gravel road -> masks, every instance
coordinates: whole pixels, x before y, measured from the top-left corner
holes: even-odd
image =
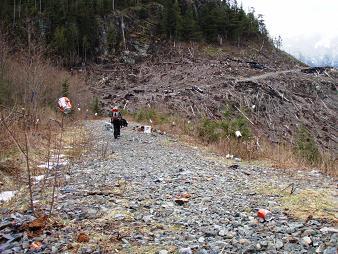
[[[187,146],[168,136],[156,134],[146,134],[133,130],[132,126],[122,130],[122,137],[115,141],[111,132],[104,130],[104,121],[92,121],[85,124],[92,134],[94,147],[81,163],[73,165],[69,172],[67,183],[60,190],[58,202],[55,210],[64,227],[54,227],[33,240],[23,238],[15,247],[19,250],[28,246],[28,241],[40,241],[44,244],[41,253],[188,253],[210,254],[215,253],[321,253],[330,254],[337,253],[338,229],[331,223],[324,220],[314,219],[302,220],[292,219],[279,205],[279,195],[265,195],[261,187],[272,186],[287,187],[290,183],[297,182],[297,188],[330,188],[335,185],[331,178],[312,172],[297,172],[293,174],[287,171],[274,170],[226,160],[197,148]],[[254,208],[267,208],[273,213],[274,219],[268,222],[261,222],[257,218]],[[9,247],[4,253],[13,253]]]

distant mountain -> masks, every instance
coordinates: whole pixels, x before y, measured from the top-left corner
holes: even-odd
[[[338,68],[338,36],[332,37],[325,37],[318,35],[311,35],[313,36],[302,37],[298,37],[288,38],[284,39],[284,50],[294,56],[301,61],[311,66],[330,66]]]

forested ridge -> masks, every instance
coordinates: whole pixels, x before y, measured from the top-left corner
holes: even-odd
[[[7,33],[16,39],[16,43],[26,45],[29,49],[37,42],[47,46],[50,52],[64,59],[69,63],[82,62],[97,56],[100,37],[100,21],[108,16],[115,18],[115,22],[110,22],[108,31],[106,31],[108,43],[108,50],[110,54],[115,54],[124,49],[123,44],[124,36],[128,39],[129,34],[127,28],[122,37],[121,30],[128,26],[128,20],[134,23],[143,22],[152,26],[151,37],[157,40],[193,41],[222,44],[225,40],[239,46],[246,41],[267,37],[267,33],[262,15],[256,16],[253,9],[247,14],[236,1],[224,1],[216,0],[212,1],[164,0],[151,1],[145,0],[63,0],[58,1],[54,0],[5,0],[0,2],[0,10],[2,25]]]

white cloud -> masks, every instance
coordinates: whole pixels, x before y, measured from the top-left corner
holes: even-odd
[[[246,11],[251,7],[255,8],[257,14],[264,14],[266,25],[271,36],[273,37],[281,35],[283,42],[283,48],[289,52],[297,52],[302,54],[306,54],[312,50],[314,51],[319,48],[327,48],[338,49],[336,44],[338,36],[338,0],[273,0],[241,0],[243,7]],[[315,41],[311,40],[315,37]],[[311,52],[312,54],[316,52]]]
[[[241,0],[245,9],[252,7],[256,8],[256,13],[263,14],[266,20],[267,26],[272,35],[283,35],[288,37],[293,35],[308,34],[314,32],[329,35],[333,33],[338,33],[338,0],[324,0],[320,1],[316,0],[259,0]]]
[[[322,47],[326,48],[330,48],[331,46],[331,42],[329,38],[324,38],[322,39],[316,43],[314,47],[317,49],[318,48]]]

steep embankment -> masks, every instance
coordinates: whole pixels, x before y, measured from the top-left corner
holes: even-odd
[[[218,119],[222,117],[226,105],[232,115],[240,115],[239,108],[251,120],[253,129],[257,136],[268,137],[272,142],[289,141],[293,142],[297,132],[303,125],[307,128],[321,148],[333,151],[337,148],[337,116],[338,104],[336,83],[337,85],[337,70],[326,70],[321,73],[305,73],[300,69],[305,68],[282,52],[267,46],[260,52],[254,49],[237,49],[232,47],[214,48],[210,46],[201,48],[176,45],[162,48],[144,58],[142,62],[132,64],[116,63],[93,67],[90,83],[93,93],[101,98],[102,106],[107,111],[112,104],[117,103],[129,110],[134,111],[149,105],[160,110],[179,114],[190,119],[204,117]]]

